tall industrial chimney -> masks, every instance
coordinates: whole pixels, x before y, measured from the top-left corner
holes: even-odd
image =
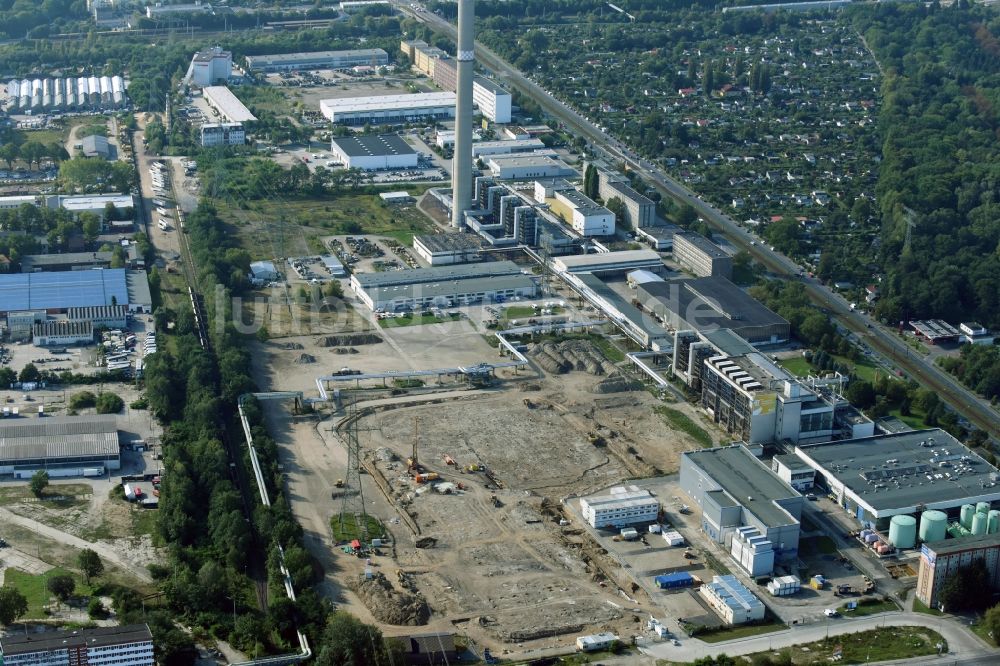
[[[474,43],[474,0],[458,0],[457,76],[455,138],[452,180],[452,227],[462,228],[464,214],[470,205],[472,193],[472,131],[473,109]]]

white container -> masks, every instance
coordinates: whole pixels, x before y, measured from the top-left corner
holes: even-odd
[[[661,533],[661,526],[658,524],[650,524],[648,527],[648,532],[652,534],[657,534]]]

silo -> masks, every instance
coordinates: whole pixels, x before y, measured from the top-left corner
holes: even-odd
[[[913,548],[915,544],[917,531],[917,521],[913,516],[905,515],[898,515],[893,517],[890,522],[889,537],[889,543],[896,548]]]
[[[43,85],[42,80],[37,78],[31,81],[31,92],[33,97],[36,94],[42,95]]]
[[[88,101],[91,106],[98,106],[100,102],[100,86],[99,79],[95,76],[88,77]]]
[[[967,529],[971,529],[973,517],[976,508],[971,504],[964,504],[960,510],[960,524]]]
[[[37,110],[41,108],[42,102],[42,93],[38,90],[33,90],[31,98],[31,107],[33,110]]]
[[[83,107],[87,106],[89,103],[89,80],[85,77],[79,77],[77,81],[77,102],[78,106]]]
[[[110,106],[112,99],[112,94],[111,79],[107,75],[100,78],[100,82],[101,103],[105,106]]]
[[[976,512],[972,520],[972,534],[978,536],[983,535],[987,533],[987,528],[988,518],[986,514]]]
[[[45,108],[51,108],[53,104],[54,96],[53,79],[48,78],[43,80],[42,106]]]
[[[16,98],[19,97],[20,87],[20,82],[16,79],[9,82],[7,86],[7,93],[8,97]]]
[[[112,95],[115,106],[122,106],[124,103],[124,82],[121,76],[116,76],[111,79],[112,85]]]
[[[990,507],[990,502],[978,502],[976,506],[976,512],[984,514],[988,514]]]
[[[921,514],[919,529],[919,537],[922,542],[932,542],[946,539],[947,521],[947,515],[943,512],[935,510],[929,510]]]
[[[30,107],[31,99],[31,81],[26,79],[21,82],[20,90],[19,103],[19,109],[26,109]]]
[[[990,534],[994,534],[1000,532],[1000,510],[992,510],[988,513],[987,532]]]
[[[53,83],[54,83],[53,103],[56,108],[64,108],[65,104],[65,86],[63,78],[56,78]]]
[[[65,85],[66,105],[69,109],[75,107],[77,103],[77,93],[76,95],[77,82],[75,78],[65,78]]]

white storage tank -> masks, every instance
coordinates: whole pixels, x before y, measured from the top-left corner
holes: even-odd
[[[913,548],[916,540],[916,520],[913,516],[903,515],[893,516],[890,522],[889,537],[889,544],[897,548]]]
[[[947,514],[937,510],[928,510],[921,514],[919,530],[919,537],[922,542],[932,542],[946,539],[947,521]]]
[[[77,103],[77,82],[75,78],[65,78],[65,91],[66,99],[65,97],[66,106],[70,108],[75,107]]]
[[[91,105],[95,106],[99,104],[100,100],[100,86],[99,79],[95,76],[88,77],[88,100]]]
[[[65,88],[64,81],[62,78],[54,79],[54,87],[53,102],[56,107],[61,108],[65,107]]]
[[[960,515],[960,524],[967,529],[971,529],[972,523],[972,518],[975,511],[974,505],[970,504],[966,504],[961,506]]]
[[[990,502],[978,502],[976,506],[976,512],[984,514],[988,514],[990,507]]]
[[[972,520],[972,534],[976,536],[981,536],[987,534],[987,527],[988,519],[987,514],[976,512]]]
[[[1000,510],[992,510],[988,512],[987,531],[988,534],[994,534],[1000,532]]]
[[[31,91],[31,81],[26,79],[21,82],[19,101],[19,109],[26,109],[30,107],[32,94]]]

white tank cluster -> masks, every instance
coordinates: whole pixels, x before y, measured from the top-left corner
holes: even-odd
[[[124,107],[126,100],[124,79],[120,76],[88,76],[90,77],[12,80],[7,85],[7,96],[14,101],[10,110],[22,111],[92,109],[112,109]]]

